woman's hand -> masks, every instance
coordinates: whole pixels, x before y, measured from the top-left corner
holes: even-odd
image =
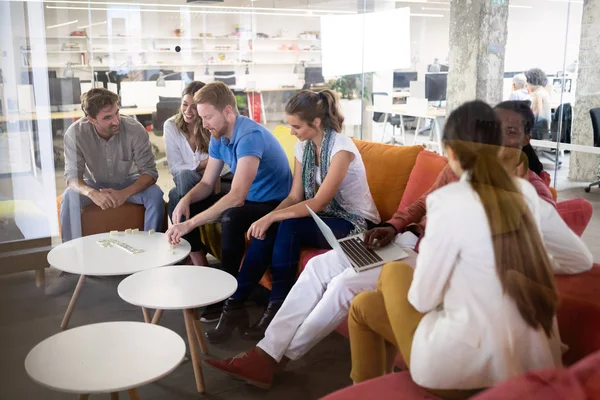
[[[255,222],[251,225],[247,233],[248,240],[255,238],[260,240],[264,240],[267,232],[273,222],[271,218],[271,214],[268,214]]]
[[[190,222],[191,221],[186,221],[181,223],[175,224],[170,227],[166,233],[169,243],[173,245],[178,245],[182,237],[188,233],[194,228]]]

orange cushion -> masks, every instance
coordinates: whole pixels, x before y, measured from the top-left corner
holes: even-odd
[[[383,221],[390,219],[393,214],[397,211],[398,205],[403,197],[410,175],[419,153],[423,151],[423,146],[395,146],[357,140],[353,140],[361,154],[366,170],[367,178],[372,196]]]
[[[415,165],[411,173],[403,196],[399,206],[400,209],[404,209],[412,204],[431,188],[437,177],[447,164],[446,158],[430,151],[423,151],[418,154]]]

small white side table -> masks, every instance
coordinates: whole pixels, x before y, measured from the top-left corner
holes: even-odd
[[[164,327],[140,322],[108,322],[83,326],[59,333],[41,342],[30,351],[25,360],[25,368],[30,378],[41,385],[57,391],[80,394],[80,399],[87,399],[90,394],[111,393],[111,399],[118,399],[118,392],[127,390],[132,400],[140,399],[135,388],[157,380],[169,374],[180,364],[185,354],[185,343],[178,334]]]
[[[118,294],[124,300],[134,305],[146,308],[153,308],[159,310],[183,310],[187,335],[198,393],[205,393],[205,387],[199,355],[198,345],[203,354],[207,354],[208,350],[200,323],[195,309],[217,303],[230,297],[237,290],[237,280],[229,274],[220,270],[213,268],[193,266],[168,266],[139,272],[124,279],[118,286]],[[157,314],[151,324],[158,323]]]
[[[179,245],[171,249],[165,234],[142,232],[127,234],[121,232],[116,235],[105,233],[82,237],[61,244],[51,250],[47,258],[50,265],[59,270],[66,272],[80,275],[79,279],[61,324],[61,329],[66,329],[87,275],[96,276],[105,276],[126,275],[153,268],[174,264],[184,259],[189,254],[191,247],[189,243],[182,239]],[[102,247],[98,242],[106,239],[113,239],[144,251],[138,254],[132,254],[118,247]],[[143,309],[145,319],[148,319],[148,311]]]

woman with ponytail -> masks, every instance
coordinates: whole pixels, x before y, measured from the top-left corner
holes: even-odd
[[[415,270],[403,262],[384,265],[376,291],[360,293],[352,303],[349,321],[352,358],[352,378],[355,384],[389,372],[389,348],[393,346],[400,350],[415,382],[443,398],[467,398],[475,392],[531,370],[561,366],[560,338],[555,319],[558,300],[552,266],[539,233],[540,200],[531,184],[522,179],[511,176],[499,161],[498,154],[502,144],[501,124],[493,110],[483,102],[475,101],[462,105],[450,115],[445,126],[443,140],[451,169],[460,179],[430,194],[427,198],[427,217],[426,234],[421,242]]]
[[[364,231],[380,222],[380,217],[370,193],[364,165],[358,149],[350,138],[340,134],[344,119],[339,110],[338,100],[332,91],[326,90],[318,93],[304,90],[293,96],[286,106],[286,116],[292,132],[299,140],[295,149],[295,165],[292,189],[287,198],[273,211],[251,225],[246,236],[251,240],[238,276],[238,289],[224,305],[218,324],[215,329],[206,333],[208,340],[214,344],[227,340],[235,329],[239,329],[245,339],[256,340],[261,339],[267,327],[277,312],[294,283],[301,247],[325,248],[329,246],[308,211],[307,206],[319,214],[338,238]],[[261,318],[250,328],[244,303],[270,265],[273,284],[268,305]]]

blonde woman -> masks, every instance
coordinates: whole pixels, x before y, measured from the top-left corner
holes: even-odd
[[[181,198],[193,188],[201,179],[205,168],[208,162],[208,147],[210,139],[210,134],[202,125],[202,120],[199,116],[196,105],[193,100],[193,95],[206,85],[202,82],[194,81],[186,86],[182,94],[181,106],[178,114],[164,122],[164,138],[166,149],[166,154],[170,172],[174,178],[175,187],[170,190],[169,195],[168,211],[170,217]],[[176,224],[181,221],[171,221]]]

